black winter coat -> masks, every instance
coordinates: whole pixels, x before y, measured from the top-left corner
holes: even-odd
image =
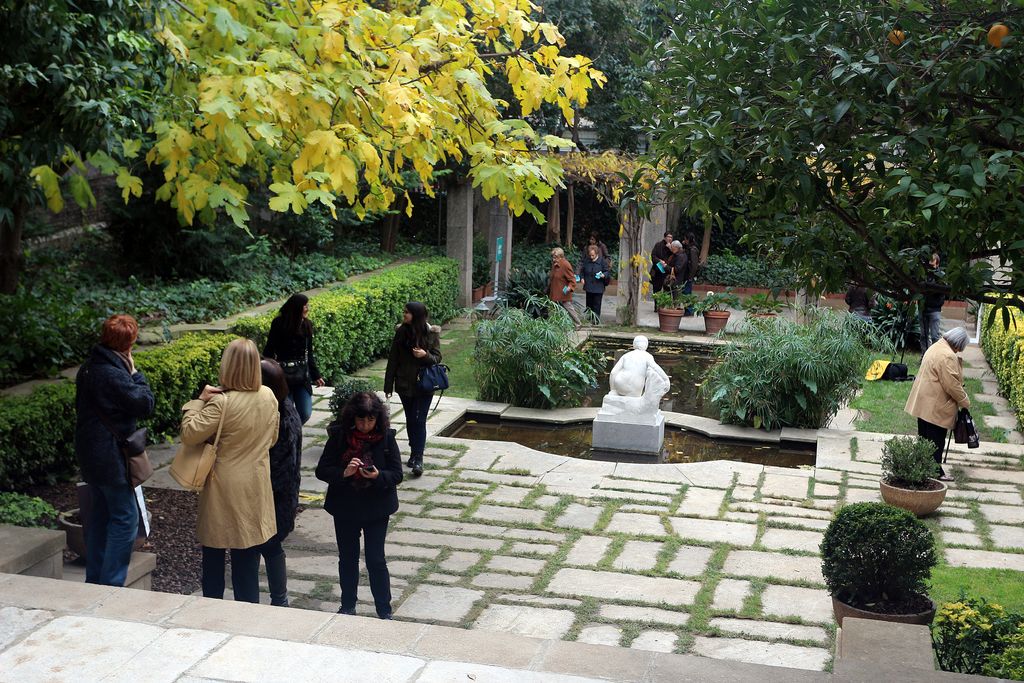
[[[585,292],[593,294],[603,294],[606,286],[610,277],[607,269],[605,260],[599,257],[597,261],[587,258],[582,261],[577,271],[583,281],[583,288]],[[601,279],[595,276],[600,272],[603,276]]]
[[[396,487],[404,479],[401,458],[393,428],[383,438],[373,445],[370,453],[373,463],[379,471],[378,478],[370,481],[369,486],[355,486],[356,477],[343,478],[344,467],[342,457],[348,449],[347,435],[339,425],[332,425],[328,430],[328,439],[316,469],[315,477],[329,484],[323,508],[332,516],[349,521],[370,521],[380,519],[395,513],[399,506]]]
[[[125,462],[118,442],[137,430],[137,420],[152,415],[154,407],[154,397],[142,372],[130,374],[122,358],[115,352],[101,345],[92,348],[88,358],[79,370],[76,379],[76,418],[75,451],[84,482],[95,485],[128,485]],[[115,437],[100,418],[100,414],[104,415],[120,438]]]
[[[440,327],[430,326],[427,340],[424,349],[427,353],[425,357],[419,359],[412,355],[411,349],[405,347],[404,332],[399,324],[392,342],[385,374],[384,390],[387,395],[396,391],[401,395],[413,395],[417,393],[416,386],[418,375],[421,369],[441,362],[442,358],[440,350]]]
[[[283,540],[294,528],[300,483],[302,424],[292,399],[288,397],[279,405],[280,423],[277,442],[269,450],[271,480],[277,526],[276,539]]]
[[[307,389],[311,389],[311,382],[317,382],[322,376],[315,359],[313,351],[312,335],[298,334],[284,330],[282,318],[278,316],[273,319],[271,325],[263,352],[263,357],[275,359],[280,362],[307,359],[308,376]]]

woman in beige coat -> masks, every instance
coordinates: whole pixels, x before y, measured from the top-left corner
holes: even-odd
[[[247,339],[235,339],[224,350],[219,373],[220,387],[205,386],[198,399],[185,403],[180,435],[184,444],[195,445],[214,440],[220,427],[216,461],[199,498],[197,535],[202,546],[202,588],[204,597],[223,598],[225,583],[225,549],[230,549],[232,589],[236,601],[259,602],[258,571],[261,545],[277,533],[270,475],[269,449],[277,440],[279,423],[278,404],[273,391],[262,385],[259,354],[254,343]]]
[[[930,440],[935,445],[934,458],[939,465],[941,481],[951,481],[941,466],[943,449],[948,431],[954,427],[959,408],[969,408],[970,401],[963,387],[962,360],[956,355],[965,348],[969,340],[967,332],[962,328],[954,328],[946,333],[925,352],[905,407],[905,412],[918,418],[918,436]]]

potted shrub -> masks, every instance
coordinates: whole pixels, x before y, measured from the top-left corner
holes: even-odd
[[[841,628],[844,616],[926,625],[931,623],[936,611],[935,604],[927,597],[926,584],[937,561],[932,534],[922,522],[908,512],[884,503],[858,503],[843,507],[826,529],[821,545],[822,573],[832,598],[835,618]]]
[[[766,293],[759,293],[751,295],[743,304],[743,307],[746,312],[754,317],[776,317],[783,309],[786,305],[774,297]]]
[[[705,329],[708,334],[714,334],[720,332],[726,325],[731,314],[726,308],[738,308],[740,304],[739,299],[731,290],[727,290],[719,294],[709,290],[703,298],[698,297],[693,306],[694,315],[703,315],[705,322]]]
[[[680,321],[687,307],[695,304],[697,298],[692,295],[665,289],[654,294],[653,299],[658,308],[659,322],[659,330],[663,332],[678,332]]]
[[[929,441],[919,437],[896,436],[885,443],[881,462],[882,474],[880,489],[882,497],[885,502],[908,511],[920,517],[930,514],[940,506],[946,496],[947,488],[944,483],[934,478],[940,468],[933,458],[934,445]]]

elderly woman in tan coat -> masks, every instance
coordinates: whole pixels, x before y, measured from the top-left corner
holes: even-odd
[[[564,307],[576,325],[580,325],[580,319],[573,306],[573,295],[576,282],[576,276],[571,264],[565,257],[563,249],[556,247],[551,251],[552,265],[549,275],[549,298]]]
[[[956,355],[963,351],[969,340],[967,332],[962,328],[954,328],[946,333],[926,351],[906,404],[905,411],[918,419],[918,435],[932,442],[935,446],[933,457],[940,467],[940,480],[951,481],[941,466],[943,449],[948,430],[954,427],[959,408],[969,408],[970,402],[963,385],[962,360]]]
[[[224,350],[219,373],[220,387],[205,386],[198,399],[185,403],[180,435],[183,443],[195,445],[218,438],[215,464],[199,497],[197,535],[202,547],[202,588],[204,597],[223,598],[225,583],[225,549],[230,550],[232,589],[236,600],[257,603],[259,599],[258,571],[261,545],[276,534],[275,510],[270,475],[269,449],[277,440],[279,426],[278,403],[272,390],[262,385],[259,353],[254,343],[247,339],[235,339]]]

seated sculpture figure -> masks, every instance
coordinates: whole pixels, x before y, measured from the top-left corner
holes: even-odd
[[[613,367],[609,377],[610,391],[604,398],[599,415],[628,417],[631,422],[654,424],[660,412],[660,401],[670,387],[669,378],[647,350],[648,340],[644,335],[637,335],[633,341],[633,350],[624,354]]]

